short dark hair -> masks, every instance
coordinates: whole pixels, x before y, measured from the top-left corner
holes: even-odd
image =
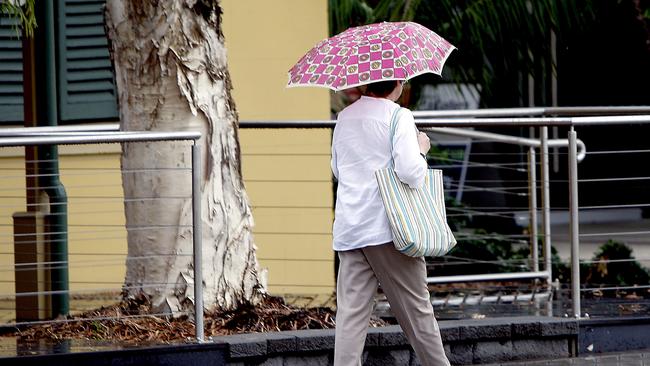
[[[367,85],[364,94],[369,96],[384,97],[388,96],[397,86],[399,82],[398,80],[388,80],[386,81],[381,81],[372,83]]]

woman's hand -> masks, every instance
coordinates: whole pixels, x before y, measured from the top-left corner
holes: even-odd
[[[430,140],[427,134],[423,132],[419,131],[418,130],[417,138],[419,146],[420,152],[425,155],[426,155],[430,148],[431,147]]]

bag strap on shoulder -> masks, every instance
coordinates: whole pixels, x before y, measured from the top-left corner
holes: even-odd
[[[393,147],[395,134],[397,127],[397,126],[399,119],[399,115],[403,108],[402,107],[398,107],[392,114],[389,126],[390,138],[390,147],[391,165],[390,163],[391,168],[394,167],[393,152]]]

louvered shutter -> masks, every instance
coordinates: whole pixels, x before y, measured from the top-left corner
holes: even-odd
[[[22,122],[23,118],[22,53],[22,43],[17,32],[16,24],[15,20],[6,15],[2,14],[0,17],[0,123],[13,123]]]
[[[92,119],[114,119],[118,117],[115,85],[113,71],[108,52],[108,43],[105,33],[103,13],[104,0],[59,0],[58,5],[58,55],[59,75],[58,79],[59,97],[59,113],[61,121],[74,121]]]

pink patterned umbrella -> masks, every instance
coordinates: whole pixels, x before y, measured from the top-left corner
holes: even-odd
[[[384,22],[351,28],[333,37],[323,40],[302,57],[289,71],[289,81],[286,87],[303,86],[311,86],[326,87],[336,91],[383,80],[407,80],[421,74],[429,72],[440,75],[446,60],[455,47],[434,32],[414,22]]]

